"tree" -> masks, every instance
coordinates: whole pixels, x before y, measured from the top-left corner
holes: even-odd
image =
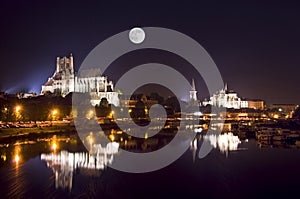
[[[299,107],[294,111],[293,116],[293,118],[296,119],[300,120],[300,107]]]
[[[146,118],[145,107],[145,103],[143,101],[139,100],[138,100],[135,105],[135,108],[133,108],[131,114],[130,112],[130,116],[134,119],[142,118]]]
[[[102,98],[99,104],[99,107],[98,105],[95,107],[96,111],[96,116],[101,117],[105,117],[109,116],[109,115],[111,112],[111,108],[109,103],[107,99],[108,98]]]
[[[164,98],[157,93],[155,92],[151,92],[149,97],[150,97],[151,100],[155,100],[159,103],[157,104],[162,104],[164,102]]]
[[[170,97],[165,101],[164,105],[165,105],[171,108],[176,112],[180,112],[181,111],[179,102],[177,98],[178,97],[172,96],[174,97]]]

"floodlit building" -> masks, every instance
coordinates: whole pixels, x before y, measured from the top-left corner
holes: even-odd
[[[192,87],[190,91],[190,101],[197,101],[197,91],[195,85],[194,79],[192,79]]]
[[[248,108],[260,110],[264,110],[265,108],[265,102],[262,100],[252,100],[251,99],[247,100],[248,102]]]
[[[202,103],[203,106],[210,105],[219,107],[232,108],[237,109],[244,108],[248,108],[248,102],[247,100],[243,100],[240,98],[238,96],[236,92],[232,90],[228,90],[227,85],[226,83],[225,86],[225,87],[217,92],[211,96],[209,101],[205,100]]]
[[[107,98],[108,102],[115,105],[115,106],[119,106],[119,102],[118,93],[114,91],[114,86],[112,81],[108,81],[107,77],[102,75],[100,69],[96,69],[82,70],[79,74],[75,74],[74,69],[74,59],[71,53],[69,57],[57,57],[56,64],[56,69],[52,77],[48,78],[48,80],[42,87],[41,94],[52,93],[64,96],[71,92],[90,93],[92,98],[91,103],[93,105],[99,104],[100,100],[103,98]]]

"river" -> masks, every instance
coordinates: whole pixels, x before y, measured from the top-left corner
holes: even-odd
[[[192,142],[190,148],[177,160],[165,168],[152,172],[137,174],[122,172],[108,167],[119,153],[105,151],[105,155],[99,156],[98,160],[91,163],[92,159],[88,159],[88,153],[76,136],[56,135],[50,138],[43,138],[36,140],[19,140],[13,143],[1,144],[0,149],[1,156],[0,175],[0,195],[9,198],[139,198],[269,198],[288,197],[297,196],[300,183],[300,150],[296,147],[276,146],[271,145],[261,146],[254,139],[240,140],[236,143],[224,146],[218,138],[207,138],[215,148],[204,158],[198,158],[200,142],[202,135]]]

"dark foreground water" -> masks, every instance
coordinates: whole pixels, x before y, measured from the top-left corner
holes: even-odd
[[[63,161],[55,160],[56,154],[61,157],[70,153],[77,155],[77,162],[83,158],[82,147],[78,141],[58,136],[54,140],[50,139],[12,143],[8,145],[1,145],[0,190],[0,198],[130,198],[283,198],[299,196],[300,176],[300,149],[279,147],[275,148],[268,146],[262,149],[255,140],[243,141],[239,144],[237,150],[225,152],[221,152],[219,148],[213,149],[209,155],[202,159],[197,158],[198,149],[190,149],[177,161],[165,168],[154,172],[139,174],[124,173],[105,166],[107,159],[100,164],[91,165],[79,164],[71,166]],[[111,155],[105,158],[111,159]]]

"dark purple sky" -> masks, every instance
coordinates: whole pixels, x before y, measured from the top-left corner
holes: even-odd
[[[245,1],[202,1],[175,3],[175,1],[121,1],[124,3],[107,3],[110,1],[62,1],[52,0],[39,1],[3,0],[0,4],[0,65],[0,91],[15,92],[22,90],[33,91],[39,91],[41,86],[54,71],[56,56],[64,56],[72,52],[75,57],[75,64],[77,69],[85,57],[97,44],[112,35],[136,26],[156,26],[174,29],[184,33],[198,41],[209,53],[216,63],[225,81],[229,83],[229,87],[237,91],[241,97],[265,99],[269,103],[300,103],[299,73],[300,69],[300,4],[295,1]],[[196,81],[196,86],[200,87],[200,81]],[[198,89],[200,98],[202,91]]]

